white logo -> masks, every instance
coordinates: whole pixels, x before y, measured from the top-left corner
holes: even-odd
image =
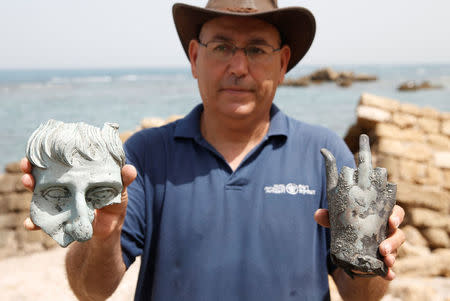
[[[297,184],[293,183],[292,183],[285,184],[275,184],[272,186],[265,186],[264,189],[265,193],[270,194],[285,194],[287,193],[293,195],[301,194],[304,195],[315,195],[316,191],[309,188],[309,185]]]

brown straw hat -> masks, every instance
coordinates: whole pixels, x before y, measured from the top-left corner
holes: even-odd
[[[187,56],[189,43],[192,39],[197,39],[202,25],[211,19],[222,16],[246,16],[261,19],[273,25],[279,30],[283,44],[289,45],[291,50],[291,57],[287,68],[287,72],[291,69],[304,57],[311,45],[315,34],[315,19],[310,11],[302,7],[292,7],[278,8],[277,4],[277,0],[209,0],[205,8],[198,7],[176,2],[172,8],[175,25],[184,50]]]

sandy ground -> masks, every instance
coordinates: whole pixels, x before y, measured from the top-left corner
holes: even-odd
[[[67,249],[57,247],[49,251],[31,254],[27,256],[15,257],[0,260],[0,301],[8,301],[73,300],[77,300],[70,290],[65,274],[64,259]],[[391,295],[386,296],[383,301],[421,300],[428,301],[450,301],[450,278],[435,278],[431,279],[411,278],[406,278],[398,277],[391,285]],[[107,300],[116,301],[133,300],[140,262],[137,260],[130,268],[113,296]],[[338,295],[332,293],[332,300],[335,301],[341,300]],[[399,294],[409,296],[406,298],[399,298]]]

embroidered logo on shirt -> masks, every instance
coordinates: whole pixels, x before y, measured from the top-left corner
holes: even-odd
[[[265,186],[264,189],[265,193],[270,194],[288,194],[295,195],[299,194],[306,195],[315,195],[317,191],[310,189],[309,185],[297,184],[293,183],[289,183],[287,184],[275,184],[272,186]]]

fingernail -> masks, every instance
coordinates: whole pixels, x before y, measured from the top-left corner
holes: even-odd
[[[393,218],[393,223],[396,229],[397,227],[398,229],[399,223],[400,223],[398,218],[394,217],[396,218]]]

